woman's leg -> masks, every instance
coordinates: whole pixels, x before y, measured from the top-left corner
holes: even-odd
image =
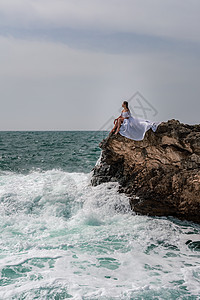
[[[121,125],[123,121],[122,119],[118,119],[116,132],[114,133],[117,134],[119,132]]]
[[[118,119],[120,118],[118,118],[114,120],[114,125],[113,129],[109,132],[111,133],[115,132],[116,129],[118,125]]]
[[[116,130],[117,126],[117,122],[116,122],[113,128],[110,132],[111,133],[112,133]]]

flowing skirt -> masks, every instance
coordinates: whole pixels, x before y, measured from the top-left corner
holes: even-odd
[[[128,118],[130,119],[124,119],[119,132],[121,135],[133,140],[138,141],[143,140],[145,134],[150,128],[155,132],[158,126],[161,122],[153,122],[146,120],[135,118],[132,117],[132,116]]]

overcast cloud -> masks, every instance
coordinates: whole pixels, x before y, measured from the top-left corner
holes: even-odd
[[[187,123],[199,123],[200,103],[199,99],[200,89],[200,23],[199,19],[200,5],[199,0],[147,0],[41,0],[0,0],[0,99],[1,103],[0,118],[0,130],[98,130],[109,118],[118,114],[122,101],[128,99],[138,90],[155,108],[158,112],[153,118],[157,121],[164,121],[174,118]]]

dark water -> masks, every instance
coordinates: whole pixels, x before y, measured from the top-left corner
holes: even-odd
[[[22,173],[26,173],[32,170],[37,169],[43,170],[60,169],[69,172],[81,172],[88,173],[93,168],[100,154],[100,150],[98,144],[107,133],[106,132],[90,131],[71,131],[65,132],[59,131],[61,132],[0,132],[0,170]]]

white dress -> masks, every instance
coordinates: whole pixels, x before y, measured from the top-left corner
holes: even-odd
[[[128,112],[123,112],[122,111],[121,116],[129,119],[124,119],[119,132],[121,135],[133,140],[138,141],[143,140],[145,134],[150,128],[155,132],[158,126],[161,122],[153,122],[146,120],[136,118],[131,116],[131,114],[128,110]]]

